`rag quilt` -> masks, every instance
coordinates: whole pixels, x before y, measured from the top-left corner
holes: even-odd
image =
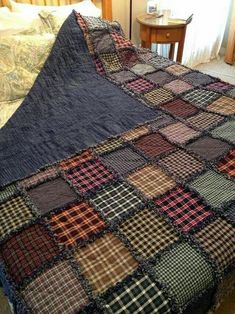
[[[220,80],[193,70],[143,49],[138,49],[125,38],[118,22],[109,23],[100,19],[81,16],[74,11],[62,26],[52,51],[34,85],[21,106],[0,132],[0,278],[5,291],[17,314],[68,314],[77,313],[144,314],[189,313],[204,314],[221,300],[234,283],[235,231],[235,87]]]

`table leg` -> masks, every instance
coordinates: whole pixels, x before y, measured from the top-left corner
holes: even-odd
[[[175,45],[173,42],[172,44],[170,44],[169,59],[173,60],[174,59]]]

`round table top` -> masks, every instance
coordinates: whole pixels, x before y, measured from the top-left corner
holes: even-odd
[[[185,27],[186,23],[187,25],[187,20],[177,19],[170,18],[168,14],[164,13],[161,17],[156,17],[156,14],[155,16],[150,14],[140,15],[142,16],[137,17],[137,21],[141,24],[152,27],[159,28],[165,28],[174,26],[181,27]]]

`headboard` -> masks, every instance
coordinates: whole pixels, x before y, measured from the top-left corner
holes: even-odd
[[[16,2],[33,4],[38,5],[55,5],[57,6],[69,4],[73,4],[80,1],[72,0],[16,0]],[[93,3],[98,6],[101,6],[102,10],[102,16],[103,18],[111,21],[112,19],[112,0],[92,0]],[[0,0],[0,7],[3,6],[7,6],[7,1],[5,0]]]

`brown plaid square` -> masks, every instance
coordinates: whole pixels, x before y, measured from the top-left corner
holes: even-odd
[[[104,228],[105,224],[100,218],[94,209],[85,202],[81,202],[76,204],[71,205],[64,210],[51,216],[48,221],[59,242],[69,247],[73,246],[76,242],[80,241],[87,240],[95,234],[102,230]]]
[[[48,270],[34,280],[23,290],[22,294],[27,304],[33,312],[31,313],[50,314],[60,314],[58,313],[69,314],[74,313],[78,311],[85,305],[89,302],[85,292],[80,283],[76,277],[72,269],[67,262],[60,262],[52,268]]]
[[[163,88],[156,88],[151,91],[144,94],[143,97],[149,101],[152,105],[152,106],[156,106],[162,103],[172,100],[174,96],[171,92]]]
[[[174,64],[169,67],[165,69],[165,70],[174,75],[179,76],[183,74],[185,74],[191,71],[190,70],[190,69],[187,68],[181,65],[175,64]]]
[[[125,48],[125,50],[119,50],[118,52],[122,65],[127,67],[130,68],[138,62],[138,57],[136,51],[131,48]]]
[[[67,171],[70,169],[80,166],[83,163],[92,159],[93,158],[91,150],[86,150],[88,151],[85,151],[81,154],[75,156],[71,158],[65,160],[61,162],[60,163],[59,165],[62,170]]]
[[[7,242],[2,245],[1,250],[2,257],[6,264],[8,269],[9,273],[16,283],[19,284],[23,279],[28,277],[32,275],[34,271],[38,269],[43,266],[46,262],[50,262],[58,253],[59,255],[59,250],[54,240],[50,237],[45,228],[42,225],[36,224],[22,231],[18,234],[10,238]]]
[[[121,63],[120,62],[117,54],[115,53],[104,53],[106,54],[101,54],[101,59],[107,70],[111,72],[112,71],[117,71],[121,69],[122,67]]]
[[[181,80],[177,79],[178,80],[171,81],[171,82],[164,85],[163,87],[166,89],[171,91],[176,94],[180,94],[184,92],[193,88],[193,86]]]
[[[40,183],[43,182],[48,179],[52,179],[56,177],[58,174],[57,168],[54,166],[55,167],[50,167],[45,170],[41,171],[38,173],[21,181],[20,184],[20,185],[26,189],[27,189]]]
[[[199,242],[204,249],[204,250],[208,252],[210,256],[214,259],[220,271],[223,272],[233,261],[234,263],[235,249],[234,241],[235,237],[235,228],[231,226],[231,225],[221,218],[219,218],[212,222],[200,231],[195,234],[195,237]]]
[[[131,245],[135,248],[139,255],[143,256],[144,258],[148,258],[153,256],[165,248],[172,243],[178,240],[178,238],[172,227],[166,221],[151,210],[145,209],[133,216],[122,224],[119,228],[120,232],[130,241]]]
[[[233,115],[235,112],[235,99],[230,98],[230,97],[223,96],[221,97],[212,103],[207,107],[207,110],[214,112],[219,113],[223,115]]]
[[[128,176],[128,181],[132,184],[148,197],[151,198],[155,197],[162,194],[171,189],[175,186],[175,182],[163,172],[162,171],[161,169],[151,165],[149,165],[135,172]]]
[[[190,125],[199,129],[208,129],[212,128],[224,120],[224,118],[218,115],[211,113],[205,112],[201,112],[193,116],[188,118],[187,121]]]
[[[227,174],[233,178],[235,178],[235,149],[233,149],[221,160],[220,161],[217,166],[219,171],[221,171]]]
[[[180,99],[176,99],[176,100],[160,106],[161,108],[161,109],[165,110],[170,113],[177,117],[184,118],[191,116],[197,113],[198,111],[198,109],[192,105],[188,103],[187,103]]]
[[[148,131],[149,131],[147,126],[142,126],[135,128],[122,134],[121,136],[124,140],[129,141],[133,140],[139,137],[148,133]]]
[[[97,293],[103,292],[123,279],[129,274],[133,272],[138,266],[138,264],[120,240],[110,233],[98,239],[84,248],[80,249],[75,255],[75,256],[81,267],[81,269],[86,278],[89,280],[96,294]]]

